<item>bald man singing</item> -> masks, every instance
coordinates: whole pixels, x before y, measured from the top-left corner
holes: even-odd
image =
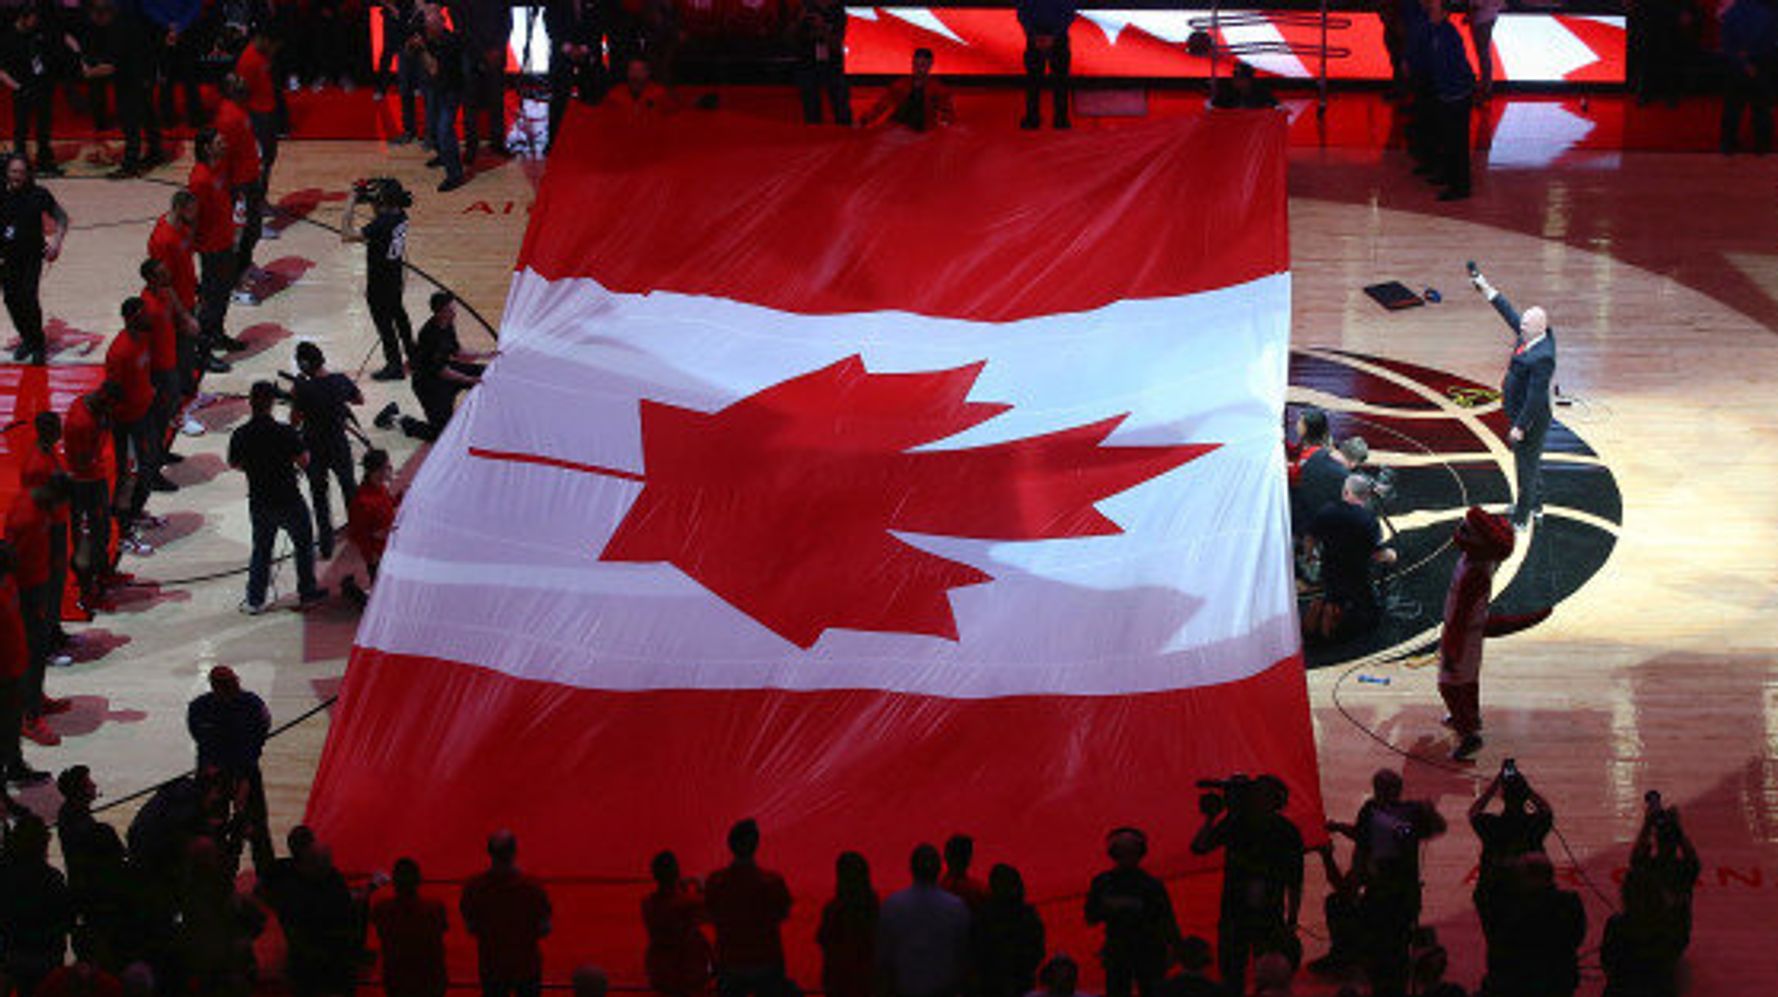
[[[1510,513],[1515,530],[1525,532],[1533,518],[1542,519],[1542,491],[1541,458],[1547,432],[1552,420],[1551,387],[1556,365],[1556,343],[1545,309],[1536,305],[1520,313],[1505,299],[1471,263],[1471,282],[1496,310],[1516,336],[1516,343],[1502,387],[1502,410],[1510,420],[1509,438],[1515,457],[1516,497]]]

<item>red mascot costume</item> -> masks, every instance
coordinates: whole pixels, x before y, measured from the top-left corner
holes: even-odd
[[[1482,747],[1479,687],[1484,638],[1514,633],[1537,623],[1551,615],[1548,608],[1524,615],[1489,614],[1494,572],[1513,552],[1515,536],[1509,520],[1471,506],[1455,530],[1454,542],[1461,554],[1447,593],[1439,651],[1439,690],[1449,712],[1448,722],[1459,740],[1451,755],[1456,760],[1468,760]]]

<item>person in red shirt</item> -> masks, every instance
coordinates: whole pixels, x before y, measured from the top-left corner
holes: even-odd
[[[392,492],[393,468],[387,451],[373,448],[361,457],[362,479],[349,504],[346,531],[349,539],[364,559],[370,582],[374,585],[384,551],[393,527],[399,500]],[[341,585],[348,598],[362,607],[369,598],[349,574]]]
[[[751,818],[736,823],[728,834],[728,846],[733,857],[731,864],[706,877],[705,902],[715,933],[715,962],[719,992],[729,997],[781,993],[786,985],[781,927],[789,915],[792,899],[782,875],[760,867],[755,860],[761,837],[757,823]]]
[[[154,395],[148,418],[147,431],[157,458],[156,465],[148,475],[148,487],[155,491],[168,492],[178,491],[178,486],[164,476],[164,472],[175,421],[184,398],[179,359],[179,308],[172,289],[171,276],[164,265],[152,257],[140,263],[139,272],[145,282],[140,294],[149,323],[149,375]]]
[[[628,61],[623,85],[612,89],[608,97],[618,106],[627,109],[630,113],[641,116],[670,114],[677,110],[677,104],[667,89],[653,81],[647,59],[635,56]]]
[[[33,418],[34,444],[25,455],[20,472],[21,489],[28,490],[47,484],[54,478],[67,476],[67,467],[58,449],[63,433],[62,418],[53,411],[43,410]],[[58,507],[51,525],[51,590],[56,593],[64,592],[69,561],[69,534],[70,512],[67,504]],[[59,648],[66,645],[70,638],[60,627],[60,619],[53,620],[55,645]]]
[[[110,565],[108,497],[109,489],[104,446],[110,434],[112,415],[122,389],[108,380],[93,391],[74,400],[63,420],[63,445],[66,466],[71,482],[70,562],[79,584],[81,605],[88,610],[104,608],[100,583]]]
[[[59,609],[59,601],[52,589],[51,523],[69,495],[66,477],[54,477],[46,484],[17,493],[5,520],[5,537],[16,558],[15,573],[29,656],[29,665],[23,691],[25,719],[21,729],[23,736],[47,747],[59,744],[61,739],[42,722],[45,716],[66,711],[70,705],[66,700],[51,699],[44,694],[45,673],[53,652],[52,622]]]
[[[193,243],[201,264],[198,313],[200,337],[207,347],[237,350],[245,345],[226,336],[224,325],[235,280],[235,244],[237,235],[229,160],[230,140],[217,131],[207,129],[198,133],[194,142],[194,164],[188,177],[187,187],[197,201]]]
[[[133,530],[145,506],[151,478],[158,468],[157,450],[148,418],[156,396],[151,378],[151,313],[141,297],[130,297],[120,308],[125,324],[110,345],[105,360],[106,379],[119,385],[121,393],[112,414],[112,435],[118,470],[113,506],[119,521],[121,549],[135,553],[147,554],[152,551]]]
[[[277,89],[273,73],[273,65],[278,44],[263,24],[255,32],[237,60],[235,74],[242,80],[245,93],[244,104],[254,136],[258,142],[261,158],[260,182],[262,190],[268,188],[270,175],[278,153]],[[329,45],[339,44],[340,40],[331,38],[322,42]]]
[[[483,997],[536,997],[541,985],[542,963],[540,943],[551,931],[551,906],[544,887],[516,867],[517,841],[511,831],[501,830],[489,837],[487,848],[491,867],[464,883],[458,907],[466,928],[477,939],[479,975]]]
[[[165,265],[170,276],[176,323],[180,334],[180,365],[183,372],[190,372],[191,376],[182,375],[182,386],[187,394],[195,392],[195,374],[203,370],[222,374],[231,369],[229,364],[201,350],[195,338],[199,327],[199,282],[195,258],[200,209],[197,195],[191,189],[181,188],[173,193],[170,209],[157,220],[148,242],[148,256]]]
[[[238,75],[231,73],[223,81],[215,122],[216,129],[223,136],[227,150],[227,172],[240,231],[235,245],[236,302],[252,306],[260,303],[251,289],[254,279],[253,253],[262,234],[266,189],[265,182],[266,164],[247,104],[248,96],[246,85]]]
[[[413,858],[401,858],[394,865],[392,878],[395,896],[376,902],[369,916],[381,949],[383,990],[390,997],[444,997],[448,984],[444,939],[448,929],[448,916],[443,902],[420,895],[421,870]]]
[[[0,543],[0,782],[31,785],[47,782],[51,774],[30,767],[22,757],[21,734],[24,722],[25,693],[30,657],[14,570],[15,559],[11,547]]]

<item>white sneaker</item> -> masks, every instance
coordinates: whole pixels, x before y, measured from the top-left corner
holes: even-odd
[[[238,605],[238,610],[245,615],[254,616],[261,614],[266,610],[267,606],[263,603],[256,605],[244,598]]]
[[[222,400],[221,396],[212,392],[199,392],[189,407],[189,411],[197,411],[215,404]]]
[[[231,296],[232,303],[252,307],[256,307],[261,303],[259,299],[246,289],[236,289]]]
[[[123,551],[140,556],[153,555],[154,549],[152,545],[136,535],[129,535],[120,539],[119,545]]]
[[[138,521],[139,528],[154,529],[158,529],[164,527],[168,521],[165,518],[150,514],[145,514]]]
[[[205,435],[207,428],[200,422],[190,416],[186,416],[181,427],[181,431],[184,435],[193,437]]]
[[[266,226],[262,228],[261,237],[261,241],[274,241],[281,238],[281,229]]]
[[[71,656],[63,653],[56,653],[50,657],[47,663],[52,667],[63,668],[72,666],[73,660]]]

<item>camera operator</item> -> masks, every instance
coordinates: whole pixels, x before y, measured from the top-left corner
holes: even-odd
[[[479,384],[485,363],[492,353],[467,353],[462,350],[455,327],[456,299],[450,292],[439,291],[429,298],[432,314],[419,333],[414,365],[413,390],[426,416],[425,422],[404,417],[402,423],[405,434],[418,439],[434,440],[441,434],[453,414],[457,395]]]
[[[1331,503],[1317,513],[1308,525],[1305,544],[1310,550],[1320,552],[1322,596],[1304,615],[1305,633],[1312,638],[1341,639],[1368,633],[1381,619],[1378,595],[1372,577],[1372,566],[1394,564],[1398,553],[1383,543],[1380,520],[1372,507],[1376,486],[1374,479],[1361,474],[1350,474],[1345,478],[1339,502]]]
[[[363,243],[366,248],[366,284],[365,297],[384,353],[385,366],[371,375],[375,381],[401,380],[404,375],[403,351],[412,363],[415,345],[411,323],[403,302],[405,253],[409,222],[405,209],[413,202],[410,194],[393,178],[360,182],[347,202],[341,225],[342,243]],[[359,203],[369,200],[376,212],[372,220],[360,229],[355,218]]]
[[[1375,997],[1393,997],[1404,993],[1408,975],[1410,940],[1421,909],[1420,849],[1425,842],[1444,833],[1447,825],[1430,802],[1402,800],[1403,781],[1400,773],[1383,768],[1373,775],[1373,797],[1365,802],[1350,825],[1329,821],[1326,828],[1355,842],[1350,875],[1357,890],[1357,917],[1364,930],[1358,953]]]
[[[1304,869],[1304,845],[1300,832],[1282,813],[1288,794],[1283,782],[1270,775],[1252,779],[1238,775],[1221,782],[1200,782],[1199,786],[1219,791],[1203,793],[1199,804],[1205,820],[1190,846],[1193,853],[1202,856],[1222,847],[1226,850],[1217,942],[1219,970],[1225,987],[1231,995],[1244,993],[1243,982],[1249,960],[1268,952],[1297,953],[1296,927],[1301,904]]]
[[[1645,817],[1632,851],[1629,870],[1622,883],[1622,910],[1606,922],[1600,954],[1607,980],[1605,997],[1672,997],[1678,993],[1677,974],[1679,962],[1689,944],[1692,924],[1692,897],[1701,869],[1695,849],[1682,828],[1677,807],[1663,807],[1659,792],[1649,792],[1646,797]]]
[[[356,420],[350,406],[363,404],[364,399],[357,385],[345,374],[327,371],[325,357],[316,343],[304,341],[296,349],[296,361],[300,372],[290,390],[294,423],[298,426],[311,459],[305,468],[309,482],[320,556],[330,560],[334,553],[334,535],[329,496],[329,473],[338,481],[343,506],[357,491],[347,430]]]
[[[1512,758],[1506,758],[1499,772],[1469,808],[1468,821],[1482,846],[1478,892],[1508,862],[1527,854],[1543,852],[1545,840],[1553,827],[1553,811],[1541,795],[1532,789]],[[1499,813],[1490,813],[1487,809],[1497,794],[1503,799],[1503,810]]]

